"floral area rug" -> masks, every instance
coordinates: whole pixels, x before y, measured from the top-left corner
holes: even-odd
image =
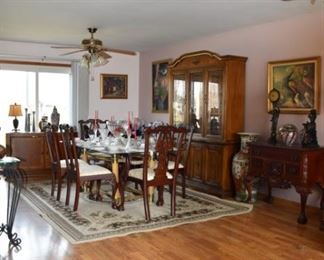
[[[104,198],[102,202],[89,200],[87,196],[87,192],[80,193],[79,207],[77,213],[72,210],[74,199],[74,193],[71,194],[70,206],[65,206],[65,196],[63,188],[61,203],[50,196],[50,183],[29,183],[22,193],[23,197],[39,214],[43,218],[47,221],[67,239],[74,244],[98,240],[140,232],[144,232],[190,223],[215,219],[222,217],[236,215],[250,212],[252,209],[252,205],[245,204],[221,199],[217,197],[197,192],[190,189],[186,190],[187,195],[186,199],[181,198],[179,189],[176,201],[176,217],[170,217],[170,198],[168,190],[164,192],[164,206],[158,207],[153,203],[150,204],[151,217],[151,222],[145,222],[143,201],[142,197],[137,190],[128,188],[125,194],[125,211],[118,211],[111,208],[111,202],[109,185],[102,185],[102,193]]]

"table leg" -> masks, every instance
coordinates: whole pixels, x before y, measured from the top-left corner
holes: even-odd
[[[307,223],[307,219],[305,211],[306,205],[307,200],[308,196],[309,193],[303,192],[300,193],[301,200],[300,209],[300,213],[298,218],[297,221],[300,224],[305,224]]]
[[[0,230],[0,236],[3,232],[6,233],[9,239],[9,246],[14,246],[12,247],[20,248],[21,240],[18,236],[17,233],[13,233],[13,227],[17,209],[19,201],[23,180],[21,173],[18,169],[14,168],[4,168],[4,175],[8,184],[7,210],[7,223],[1,225]],[[11,185],[13,189],[11,192]]]
[[[113,194],[113,198],[112,207],[115,209],[120,210],[124,210],[124,194],[122,186],[123,186],[122,180],[120,177],[119,170],[119,166],[118,162],[117,157],[118,156],[114,155],[114,161],[112,165],[112,171],[115,176],[116,184],[115,190],[114,190]]]

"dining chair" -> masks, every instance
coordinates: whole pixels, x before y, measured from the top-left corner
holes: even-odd
[[[58,179],[61,174],[60,159],[58,156],[58,150],[57,145],[55,141],[54,133],[52,128],[47,128],[45,132],[45,139],[47,144],[49,156],[50,157],[51,179],[51,196],[54,196],[55,186],[56,188],[56,183]]]
[[[84,140],[89,138],[92,131],[93,133],[94,129],[99,129],[101,123],[102,124],[106,124],[106,122],[105,120],[97,119],[89,119],[85,120],[80,120],[78,121],[80,130],[80,139]],[[99,130],[97,133],[98,137],[100,134]]]
[[[80,138],[82,140],[86,140],[90,138],[90,134],[95,130],[93,129],[99,129],[101,125],[105,125],[106,128],[106,122],[105,120],[97,119],[98,120],[92,119],[88,119],[86,120],[79,120]],[[86,151],[85,157],[87,158],[88,162],[95,164],[97,164],[111,169],[113,161],[113,160],[112,156],[103,153],[91,151]],[[101,135],[99,130],[98,132],[97,130],[97,137]],[[108,132],[107,130],[107,134],[108,136]]]
[[[182,197],[185,198],[186,194],[186,179],[188,163],[188,159],[190,151],[191,143],[194,130],[194,126],[193,128],[192,126],[187,134],[187,136],[183,141],[182,146],[184,147],[180,162],[178,166],[178,174],[180,174],[182,178],[182,183],[181,181],[182,189]],[[168,169],[172,174],[175,170],[175,162],[173,161],[169,161],[168,165]]]
[[[178,167],[182,150],[181,149],[181,144],[185,138],[186,130],[184,127],[178,127],[167,125],[155,127],[149,127],[145,129],[144,136],[145,143],[144,148],[144,159],[142,168],[129,169],[127,180],[137,183],[141,188],[143,192],[143,196],[145,216],[146,221],[151,221],[150,213],[148,191],[150,187],[157,187],[158,193],[158,199],[156,203],[157,206],[161,206],[164,204],[163,195],[164,186],[167,185],[171,188],[171,216],[175,216],[176,192],[176,179],[178,172]],[[156,156],[156,167],[150,167],[150,153],[152,150]],[[175,159],[174,164],[174,171],[172,175],[168,170],[168,163],[171,157]]]
[[[66,178],[67,180],[66,205],[69,205],[70,197],[70,193],[72,181],[75,181],[76,185],[75,193],[75,197],[73,209],[75,212],[78,208],[79,198],[81,183],[88,181],[91,183],[96,180],[97,186],[96,196],[92,193],[92,185],[90,186],[89,197],[91,199],[96,198],[96,200],[102,200],[102,196],[100,195],[100,191],[101,181],[103,180],[107,181],[112,184],[112,198],[114,198],[116,186],[115,183],[115,178],[112,172],[108,169],[98,165],[82,164],[78,163],[80,162],[77,155],[77,151],[74,138],[75,134],[73,128],[68,126],[64,126],[60,125],[60,130],[63,143],[65,161],[67,174]]]
[[[54,196],[55,190],[57,185],[57,199],[59,202],[61,195],[61,189],[63,180],[66,175],[66,162],[64,156],[64,151],[62,137],[57,133],[56,128],[48,127],[45,132],[45,139],[47,144],[50,161],[51,175],[51,196]],[[84,161],[79,159],[79,164],[84,165],[88,164]]]

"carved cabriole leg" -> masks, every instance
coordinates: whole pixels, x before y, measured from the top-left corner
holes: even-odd
[[[95,200],[95,197],[93,191],[93,187],[94,181],[90,181],[89,184],[89,193],[88,198],[91,200]]]
[[[163,188],[165,187],[161,186],[159,186],[157,187],[158,195],[158,199],[156,203],[157,206],[163,206],[164,202],[163,195]]]
[[[102,201],[103,199],[100,193],[101,184],[101,180],[97,180],[97,188],[96,201]]]
[[[296,190],[299,194],[300,193],[301,200],[300,205],[300,213],[298,218],[297,221],[300,224],[305,224],[307,223],[307,219],[305,211],[306,205],[307,200],[308,196],[310,193],[309,191],[303,188],[297,188],[296,186]]]

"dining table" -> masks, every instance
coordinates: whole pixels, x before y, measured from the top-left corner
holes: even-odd
[[[132,156],[144,155],[144,140],[140,139],[119,137],[109,137],[105,140],[101,140],[98,138],[91,140],[84,140],[76,139],[76,146],[82,150],[82,155],[83,159],[87,161],[87,154],[90,153],[92,157],[97,155],[99,160],[103,156],[101,155],[110,156],[112,160],[112,172],[115,176],[116,182],[115,194],[113,195],[112,202],[112,208],[119,210],[124,210],[124,192],[127,181],[128,173],[130,165],[130,160]]]

